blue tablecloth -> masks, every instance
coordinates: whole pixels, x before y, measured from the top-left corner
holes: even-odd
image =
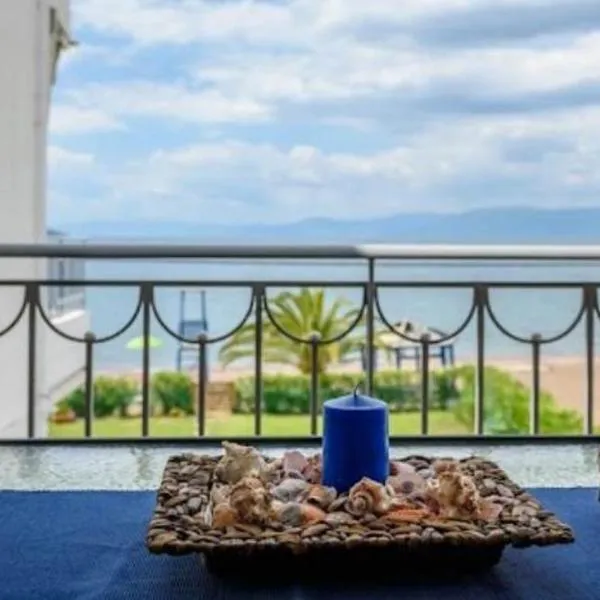
[[[244,588],[223,583],[203,570],[196,557],[151,556],[144,547],[145,532],[155,501],[155,493],[140,492],[0,492],[0,600],[109,600],[113,599],[168,600],[202,600],[272,598],[346,600],[357,598],[389,599],[478,600],[486,598],[536,600],[600,600],[600,508],[596,491],[591,489],[547,490],[532,490],[546,506],[574,528],[577,540],[573,545],[522,550],[508,549],[498,567],[489,573],[455,584],[416,584],[401,586],[372,586],[368,590],[340,584],[324,589],[299,585],[275,588],[251,586]]]

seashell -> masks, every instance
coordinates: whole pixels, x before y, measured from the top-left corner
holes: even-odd
[[[221,481],[227,483],[234,484],[246,477],[253,476],[267,479],[268,472],[266,464],[263,458],[255,448],[224,441],[222,445],[225,451],[225,453],[215,468],[215,476]]]
[[[309,487],[303,499],[305,503],[311,504],[317,506],[323,510],[327,510],[337,496],[337,491],[332,487],[323,486],[319,484],[315,484]]]
[[[503,506],[492,501],[488,499],[481,499],[479,506],[478,517],[483,520],[490,522],[498,520],[503,509]]]
[[[333,526],[355,523],[355,518],[345,512],[340,511],[327,514],[325,518],[325,522]]]
[[[363,478],[350,489],[349,495],[346,504],[346,510],[353,515],[359,517],[369,513],[377,515],[383,515],[392,508],[394,499],[391,490],[377,482],[367,478]]]
[[[314,505],[310,504],[301,504],[301,509],[303,524],[316,523],[324,520],[326,516],[326,513],[318,507]]]
[[[265,470],[265,474],[268,481],[278,483],[282,479],[283,475],[283,460],[279,458],[272,461],[266,465]]]
[[[409,508],[398,508],[386,513],[385,518],[387,521],[398,522],[417,522],[432,514],[427,509]]]
[[[284,477],[288,479],[298,479],[303,481],[307,483],[304,476],[302,472],[293,470],[285,472]]]
[[[303,471],[304,478],[310,483],[315,484],[320,484],[322,481],[322,458],[320,454],[316,454],[308,458],[308,463],[305,467]]]
[[[400,461],[390,461],[389,476],[395,476],[407,474],[412,474],[416,473],[416,470],[411,464]]]
[[[215,505],[212,511],[211,527],[215,529],[223,529],[234,525],[239,522],[239,516],[235,510],[227,503]]]
[[[421,493],[425,491],[426,487],[426,480],[414,471],[412,472],[407,471],[387,478],[386,485],[392,489],[395,495],[407,496],[413,494]]]
[[[275,487],[271,491],[272,496],[276,499],[283,502],[290,502],[298,500],[302,495],[308,491],[309,485],[304,479],[287,478],[285,479]]]
[[[455,473],[459,471],[459,464],[457,461],[449,460],[438,460],[434,462],[433,467],[434,472],[436,475],[440,475],[443,473]]]
[[[271,497],[262,480],[255,477],[245,477],[233,486],[229,498],[229,504],[238,514],[241,521],[250,524],[261,524],[267,522],[270,516],[270,511]]]
[[[221,504],[228,503],[231,490],[231,486],[224,484],[216,484],[211,488],[210,495],[210,501],[213,505],[217,505]]]
[[[276,519],[288,527],[297,527],[306,525],[324,520],[327,515],[320,509],[313,505],[290,502],[278,506],[275,512]]]
[[[286,451],[283,456],[282,463],[282,467],[286,477],[289,472],[302,473],[305,468],[308,464],[307,458],[299,451],[294,450],[292,451]]]
[[[427,482],[427,492],[431,499],[439,505],[439,514],[447,518],[456,519],[469,519],[478,518],[481,511],[481,497],[472,479],[460,472],[457,464],[450,461],[441,461],[434,465],[437,477]]]

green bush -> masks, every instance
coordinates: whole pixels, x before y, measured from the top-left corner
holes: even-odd
[[[520,434],[529,432],[530,416],[530,389],[508,373],[493,367],[487,367],[484,373],[484,433],[500,435]],[[582,429],[582,419],[576,412],[558,408],[552,395],[541,391],[540,396],[540,433],[557,434],[580,433]],[[475,372],[474,366],[467,366],[454,370],[461,387],[460,399],[452,409],[458,421],[473,431],[474,423]]]
[[[137,386],[132,380],[125,377],[118,377],[100,376],[94,380],[94,394],[93,398],[94,416],[100,418],[115,415],[125,416],[128,406],[134,401],[137,391]],[[59,406],[64,409],[68,407],[80,418],[85,417],[85,394],[84,387],[80,386],[60,401]]]
[[[310,414],[310,377],[301,375],[294,376],[282,375],[265,375],[263,379],[263,411],[268,414]],[[392,412],[415,412],[421,410],[421,391],[419,374],[414,372],[392,371],[382,371],[375,374],[373,395],[387,403]],[[364,383],[364,376],[360,374],[324,374],[319,379],[319,397],[320,401],[352,393],[353,389],[358,385]],[[457,396],[453,373],[449,372],[435,372],[431,374],[429,408],[433,410],[446,409]],[[235,381],[235,391],[234,412],[244,414],[252,413],[254,409],[254,377],[245,377]]]
[[[151,386],[152,388],[153,400],[160,408],[162,414],[166,415],[185,414],[190,415],[194,414],[195,403],[194,396],[194,385],[191,378],[188,374],[177,372],[165,372],[156,373],[152,378]]]

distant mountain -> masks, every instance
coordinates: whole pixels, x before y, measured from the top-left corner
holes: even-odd
[[[435,243],[491,243],[524,244],[528,243],[585,244],[600,243],[600,209],[577,209],[545,210],[530,208],[507,208],[503,209],[485,209],[454,214],[408,213],[381,218],[349,221],[323,218],[313,218],[285,224],[242,224],[223,225],[197,224],[184,221],[106,221],[57,224],[57,228],[72,236],[115,241],[136,238],[146,240],[193,241],[201,243]]]

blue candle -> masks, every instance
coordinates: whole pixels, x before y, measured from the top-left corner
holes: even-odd
[[[322,477],[324,485],[332,486],[340,493],[345,492],[363,477],[384,483],[389,473],[388,407],[383,401],[360,395],[356,389],[352,395],[330,400],[324,403],[323,446],[323,470]]]

